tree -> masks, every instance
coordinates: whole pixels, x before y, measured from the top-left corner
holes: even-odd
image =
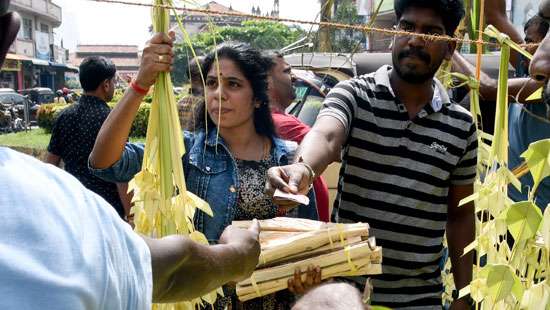
[[[358,44],[365,44],[365,34],[359,31],[351,29],[341,29],[331,28],[331,39],[333,43],[333,52],[344,52],[349,53],[353,52]],[[333,21],[339,23],[355,25],[361,25],[364,21],[362,17],[358,15],[357,9],[353,0],[343,0],[338,3]]]
[[[210,50],[214,45],[214,39],[217,44],[226,41],[235,41],[248,43],[253,47],[262,50],[279,49],[297,40],[304,32],[302,29],[294,26],[288,26],[282,23],[267,21],[261,21],[251,20],[244,21],[240,27],[235,26],[217,27],[213,27],[206,32],[200,33],[192,39],[194,47],[202,51]]]
[[[213,26],[209,27],[207,31],[198,34],[191,38],[193,48],[198,56],[207,53],[217,44],[227,41],[245,42],[260,50],[272,50],[279,49],[296,41],[301,37],[305,35],[305,31],[296,26],[289,26],[282,23],[267,21],[248,20],[243,22],[241,26],[227,26],[223,27]],[[192,58],[192,53],[188,46],[183,44],[175,48],[176,57],[172,74],[173,82],[177,85],[181,84],[187,80],[186,73],[188,60]]]

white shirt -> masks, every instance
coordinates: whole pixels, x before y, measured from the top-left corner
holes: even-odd
[[[123,222],[112,207],[99,196],[85,188],[75,178],[54,166],[45,164],[33,158],[5,148],[0,148],[0,309],[151,309],[152,289],[151,253],[143,239],[133,232],[128,224]]]

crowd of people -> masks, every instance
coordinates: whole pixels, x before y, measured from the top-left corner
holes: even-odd
[[[198,210],[194,226],[206,236],[211,245],[200,245],[181,235],[155,239],[135,234],[128,223],[132,197],[127,192],[127,183],[140,171],[145,145],[127,141],[140,104],[160,73],[172,71],[174,34],[155,33],[145,46],[138,74],[113,110],[108,107],[116,85],[116,68],[108,58],[89,57],[80,64],[80,81],[84,91],[79,101],[61,113],[53,128],[46,163],[0,147],[0,298],[0,309],[58,308],[63,309],[150,309],[152,304],[191,299],[222,285],[225,293],[214,305],[216,309],[362,309],[365,286],[371,303],[398,309],[442,309],[441,263],[446,251],[442,243],[445,233],[457,291],[471,283],[473,254],[463,255],[463,249],[474,240],[474,204],[458,207],[459,201],[472,194],[477,162],[477,131],[471,113],[453,101],[435,75],[444,60],[452,61],[453,70],[473,76],[475,68],[456,51],[456,41],[427,40],[417,36],[395,36],[392,45],[392,62],[369,74],[341,82],[330,91],[312,128],[284,111],[295,100],[291,68],[279,52],[263,53],[243,43],[223,43],[210,53],[189,61],[190,97],[184,100],[181,118],[186,150],[183,160],[187,189],[208,202],[214,213],[213,218]],[[383,274],[372,277],[372,293],[366,277],[338,278],[337,283],[321,284],[321,268],[310,266],[303,281],[300,269],[288,283],[288,290],[241,303],[235,295],[234,283],[251,275],[259,259],[259,226],[256,221],[247,231],[230,226],[233,220],[267,219],[282,216],[346,223],[367,222],[383,251]],[[520,155],[534,141],[550,138],[550,39],[547,34],[550,12],[550,1],[542,0],[539,14],[528,21],[523,39],[506,16],[504,0],[486,0],[486,19],[518,43],[540,43],[531,62],[516,52],[510,60],[518,75],[507,83],[511,95],[518,101],[510,104],[510,168],[522,164]],[[462,0],[395,0],[396,28],[411,33],[453,36],[465,13]],[[0,8],[0,59],[1,63],[21,24],[18,15]],[[320,175],[331,162],[342,162],[337,200],[330,215],[327,185]],[[481,72],[480,92],[486,113],[494,115],[497,82]],[[543,210],[550,201],[550,179],[539,186],[535,201]],[[534,180],[528,175],[522,177],[522,191],[509,190],[514,201],[525,200]],[[276,190],[309,196],[309,205],[272,197]],[[472,297],[455,297],[450,309],[472,309]],[[524,104],[525,97],[544,86],[543,98],[532,104]],[[57,169],[63,161],[65,171]]]

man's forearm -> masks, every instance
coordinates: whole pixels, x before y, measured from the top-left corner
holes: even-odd
[[[44,161],[45,161],[45,163],[51,164],[57,167],[59,167],[60,161],[61,161],[61,157],[52,153],[48,152]]]
[[[340,159],[342,146],[345,138],[345,130],[342,125],[330,117],[321,117],[316,123],[307,135],[306,135],[297,151],[296,162],[301,156],[305,163],[310,165],[317,175],[321,175],[328,165],[335,161],[339,161]]]
[[[506,13],[506,0],[485,0],[485,10],[486,24],[491,24],[497,28],[501,32],[509,36],[511,40],[519,44],[523,44],[524,42],[523,38],[521,35],[511,22],[508,17]],[[520,63],[519,58],[520,60],[519,54],[515,50],[511,49],[510,54],[510,58],[509,62],[514,68],[518,69]]]
[[[479,84],[479,92],[482,98],[486,100],[495,100],[497,96],[497,82],[486,74],[485,72],[481,71]],[[452,70],[466,75],[474,77],[476,73],[476,67],[472,64],[461,55],[457,52],[454,52],[452,60]]]
[[[210,246],[198,244],[183,236],[171,236],[160,239],[152,239],[144,237],[151,251],[153,275],[153,301],[162,303],[189,300],[195,298],[211,291],[216,288],[233,280],[242,273],[238,251],[230,245],[216,245]]]
[[[471,252],[463,256],[464,248],[474,241],[475,233],[475,223],[474,212],[469,213],[463,213],[459,216],[449,219],[447,223],[447,240],[449,251],[449,255],[451,260],[455,285],[458,290],[466,286],[471,282],[472,276],[473,253]],[[467,208],[470,206],[463,206],[459,208]]]
[[[111,112],[103,124],[99,132],[92,152],[90,156],[90,162],[93,167],[101,169],[110,167],[119,160],[123,151],[131,129],[132,123],[139,108],[143,96],[138,94],[129,88],[120,101]]]

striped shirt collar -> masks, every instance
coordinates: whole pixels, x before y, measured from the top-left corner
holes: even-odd
[[[436,90],[434,93],[431,103],[431,106],[434,112],[439,112],[444,104],[450,103],[451,101],[445,89],[439,80],[435,78],[433,79]],[[390,65],[384,65],[375,72],[374,76],[375,82],[377,86],[382,86],[388,89],[392,96],[396,97],[391,86],[390,79],[390,75],[392,68]]]

